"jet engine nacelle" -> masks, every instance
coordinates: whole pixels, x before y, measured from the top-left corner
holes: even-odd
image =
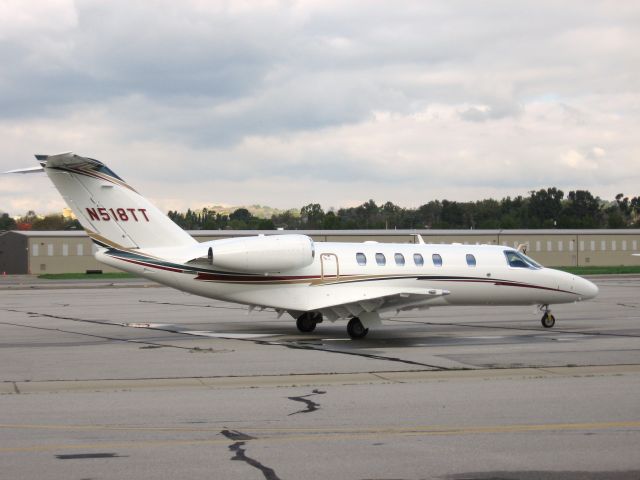
[[[315,250],[313,241],[309,236],[294,234],[288,235],[279,235],[238,238],[212,241],[202,245],[208,247],[208,260],[212,266],[227,270],[254,273],[279,272],[301,268],[312,265],[315,255]]]

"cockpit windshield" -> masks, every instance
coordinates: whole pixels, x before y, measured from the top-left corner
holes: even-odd
[[[522,268],[539,269],[543,267],[532,259],[522,253],[515,250],[505,250],[504,253],[508,263],[510,267],[518,268]]]

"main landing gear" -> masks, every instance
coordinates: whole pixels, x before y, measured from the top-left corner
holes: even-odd
[[[348,323],[347,327],[347,331],[351,339],[360,339],[364,338],[367,334],[369,330],[368,328],[365,328],[361,321],[358,317],[352,317]]]
[[[323,317],[321,313],[317,312],[305,312],[297,318],[296,323],[298,330],[303,333],[309,333],[314,331],[318,323],[322,323]],[[354,317],[349,320],[347,327],[347,332],[351,339],[362,339],[368,334],[369,329],[365,327],[361,319],[357,317]],[[371,322],[371,320],[367,318],[368,321]],[[376,324],[375,321],[372,323]]]
[[[544,328],[552,328],[555,324],[555,318],[552,314],[550,309],[548,305],[542,305],[540,308],[543,313],[543,315],[541,319],[541,323]]]
[[[322,314],[317,312],[305,312],[297,318],[296,324],[299,331],[303,333],[309,333],[314,331],[318,323],[322,323],[323,319]]]

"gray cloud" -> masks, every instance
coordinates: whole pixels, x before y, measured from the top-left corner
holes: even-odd
[[[395,192],[398,198],[413,198],[406,192],[424,186],[435,190],[450,185],[455,193],[505,190],[572,182],[612,191],[639,177],[635,162],[640,149],[637,141],[640,63],[638,52],[640,9],[632,3],[585,2],[491,2],[456,4],[449,2],[403,2],[400,6],[379,2],[157,2],[147,3],[52,0],[46,3],[9,1],[0,22],[0,137],[9,155],[0,164],[8,169],[33,150],[70,150],[123,163],[116,168],[131,178],[150,165],[149,181],[180,180],[188,194],[208,176],[230,183],[250,179],[306,184],[311,192],[316,182],[340,185],[340,190],[357,183],[360,192]],[[299,204],[294,194],[285,200],[290,206]],[[351,193],[338,193],[350,202]]]

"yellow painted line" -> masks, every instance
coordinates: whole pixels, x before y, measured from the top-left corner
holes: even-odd
[[[386,426],[355,428],[351,427],[275,428],[268,427],[246,429],[249,433],[256,432],[276,434],[329,432],[342,433],[372,433],[376,432],[391,433],[404,433],[408,432],[425,433],[437,433],[460,432],[465,433],[482,432],[541,431],[558,429],[565,430],[616,428],[621,427],[640,428],[640,421],[621,421],[616,422],[561,423],[555,424],[527,424],[509,425],[469,426],[421,425],[401,427]],[[33,430],[102,431],[181,432],[202,433],[213,432],[218,433],[229,426],[219,426],[207,428],[191,427],[147,427],[128,425],[48,424],[0,424],[0,429]]]
[[[445,370],[415,370],[336,373],[241,376],[237,377],[196,377],[132,379],[66,380],[51,381],[15,382],[20,392],[26,394],[59,393],[85,391],[97,392],[101,391],[153,389],[158,390],[189,388],[211,389],[248,388],[263,387],[333,385],[400,383],[414,383],[436,381],[465,381],[471,379],[490,379],[566,377],[578,377],[640,374],[640,365],[617,365],[613,366],[596,366],[495,369]],[[14,387],[12,382],[3,382],[0,394],[14,394]]]
[[[360,439],[389,436],[442,436],[539,432],[620,429],[640,429],[640,421],[618,421],[610,422],[504,425],[466,426],[443,426],[370,427],[358,428],[332,427],[318,428],[273,428],[243,429],[243,433],[250,435],[260,432],[267,435],[246,441],[250,442],[301,441]],[[9,453],[80,449],[129,448],[164,446],[228,444],[234,441],[226,438],[214,439],[156,440],[139,440],[128,442],[110,442],[87,444],[58,444],[0,448],[0,453]],[[90,426],[86,425],[30,425],[2,424],[0,428],[11,429],[60,429],[75,430],[80,429],[146,431],[171,431],[199,433],[219,433],[221,428],[207,429],[136,427],[122,427],[103,425]]]

